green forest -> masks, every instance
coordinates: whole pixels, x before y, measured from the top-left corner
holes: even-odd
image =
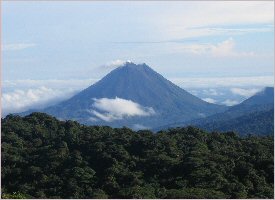
[[[241,136],[233,132],[220,133],[216,132],[208,132],[194,127],[176,128],[154,133],[148,130],[134,131],[128,128],[113,128],[105,126],[86,126],[73,121],[60,121],[53,117],[42,113],[33,113],[25,117],[9,115],[2,119],[2,167],[1,171],[2,191],[2,198],[138,198],[234,198],[274,198],[274,145],[273,136]]]

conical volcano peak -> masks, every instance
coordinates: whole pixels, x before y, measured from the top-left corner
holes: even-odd
[[[203,113],[205,116],[225,110],[222,106],[207,103],[189,93],[183,89],[177,86],[168,80],[144,63],[136,64],[130,61],[126,61],[122,66],[116,68],[110,72],[100,80],[69,99],[54,106],[44,109],[45,112],[64,119],[74,119],[89,124],[101,124],[119,126],[127,125],[131,127],[138,123],[149,127],[154,127],[169,123],[176,121],[189,121],[200,117]],[[151,107],[155,112],[153,116],[128,115],[129,111],[136,113],[141,113],[140,109],[145,110]],[[120,116],[110,120],[110,116],[117,115],[118,112]],[[116,98],[123,99],[118,101]],[[106,111],[107,107],[110,110]]]
[[[125,65],[132,65],[130,64],[137,65],[135,63],[130,60],[127,60],[125,63]]]
[[[123,67],[137,67],[138,65],[131,61],[127,60],[124,64],[124,65],[121,66]]]
[[[120,75],[123,75],[123,73],[146,73],[144,74],[151,73],[156,73],[155,71],[146,64],[145,63],[137,64],[133,63],[135,62],[128,61],[126,62],[121,66],[117,68],[117,70],[112,71],[117,73],[120,72],[124,72]]]
[[[133,62],[128,60],[129,61],[126,61],[121,67],[135,68],[146,67],[150,67],[144,63],[140,64],[137,64]]]

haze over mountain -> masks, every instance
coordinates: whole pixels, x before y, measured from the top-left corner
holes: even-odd
[[[146,127],[150,128],[170,123],[176,121],[187,121],[215,114],[226,110],[227,107],[206,102],[191,94],[169,81],[153,70],[147,64],[135,64],[131,62],[126,62],[123,66],[116,68],[99,81],[67,100],[55,105],[42,110],[42,111],[62,119],[72,119],[87,124],[110,125],[115,127],[126,126],[137,129]]]

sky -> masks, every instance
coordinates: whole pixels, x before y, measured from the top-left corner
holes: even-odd
[[[3,113],[19,112],[36,107],[41,107],[56,103],[69,97],[100,79],[113,69],[129,60],[135,63],[145,63],[171,81],[190,92],[209,102],[229,105],[234,105],[254,94],[266,86],[274,86],[274,1],[231,1],[182,2],[108,1],[65,1],[55,2],[51,1],[37,2],[32,1],[20,2],[10,2],[4,1],[2,5],[2,39],[1,43],[2,63],[2,109]]]

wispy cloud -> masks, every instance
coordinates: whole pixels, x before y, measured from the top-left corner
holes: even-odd
[[[33,47],[37,46],[37,44],[33,43],[15,43],[13,44],[5,44],[1,45],[1,50],[4,51],[15,51],[22,50]]]
[[[232,27],[218,27],[220,26],[212,27],[194,27],[189,29],[191,30],[195,30],[203,32],[205,32],[206,35],[241,35],[249,33],[255,33],[260,32],[264,33],[265,32],[269,32],[273,31],[274,27],[269,25],[263,25],[256,28],[252,28],[244,26],[242,28]]]
[[[230,91],[234,94],[235,94],[246,97],[247,98],[252,96],[261,90],[262,89],[251,88],[251,89],[235,88],[231,88]]]
[[[196,38],[198,37],[209,36],[214,36],[218,35],[229,36],[242,35],[250,33],[259,33],[271,32],[275,29],[274,28],[272,24],[270,25],[266,25],[255,28],[243,27],[244,28],[228,27],[198,27],[184,28],[184,32],[190,32],[190,36],[176,39],[166,40],[155,40],[147,41],[149,40],[131,41],[117,41],[111,42],[109,43],[116,44],[126,44],[124,45],[132,44],[141,45],[168,44],[172,44],[179,43],[177,44],[197,42],[200,40]]]
[[[216,44],[192,44],[177,46],[175,46],[175,50],[178,51],[182,50],[182,51],[186,53],[190,53],[200,55],[208,55],[214,57],[249,57],[256,56],[254,52],[247,52],[237,51],[235,47],[237,45],[236,44],[233,38],[228,39]]]
[[[130,62],[132,61],[128,60],[124,60],[116,59],[118,60],[114,60],[106,63],[106,64],[102,66],[100,67],[110,68],[108,69],[113,69],[124,65],[125,63]]]
[[[274,2],[231,2],[195,2],[191,4],[187,4],[188,8],[183,12],[175,12],[172,14],[167,11],[155,16],[152,20],[158,20],[156,28],[163,29],[164,33],[163,33],[166,37],[168,36],[171,38],[186,38],[206,36],[223,35],[229,31],[232,33],[243,33],[248,32],[259,31],[259,29],[255,29],[249,28],[251,30],[238,29],[240,30],[234,29],[235,30],[224,29],[223,26],[241,25],[245,28],[245,25],[258,24],[273,24],[274,20]],[[204,28],[206,27],[216,27],[214,28]],[[167,27],[164,30],[163,27]],[[268,31],[273,31],[269,29]]]
[[[248,87],[259,86],[257,87],[273,86],[274,84],[274,77],[272,76],[253,76],[249,77],[196,77],[170,78],[168,79],[170,80],[176,84],[184,88],[206,88],[213,87],[211,88],[226,87],[243,87],[250,86]]]
[[[119,67],[123,66],[125,63],[130,62],[131,62],[130,60],[126,60],[116,59],[117,60],[113,60],[106,63],[96,68],[96,70],[105,71],[107,72],[116,68]]]
[[[123,65],[128,61],[118,59],[116,60],[114,60],[106,63],[104,66],[110,68],[115,68]]]
[[[93,99],[94,101],[92,108],[92,109],[88,111],[95,117],[102,120],[109,122],[116,120],[119,120],[124,118],[138,116],[142,116],[144,117],[152,115],[156,113],[152,107],[144,107],[137,103],[130,100],[128,100],[116,97],[115,99],[102,98],[100,99]]]

